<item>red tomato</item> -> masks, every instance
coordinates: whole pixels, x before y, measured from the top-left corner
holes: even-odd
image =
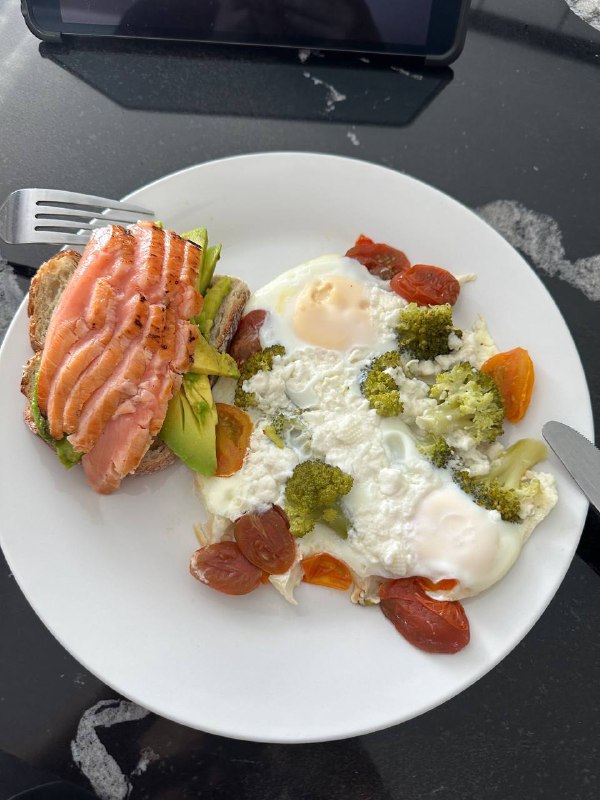
[[[389,280],[397,273],[402,272],[410,267],[410,262],[404,253],[386,244],[376,243],[365,235],[360,235],[354,246],[347,251],[346,256],[357,260],[367,268],[369,272],[384,280]]]
[[[436,305],[448,303],[454,305],[459,297],[460,285],[456,278],[448,271],[438,267],[418,264],[411,267],[405,271],[394,276],[390,285],[391,289],[410,302],[414,302],[420,305]]]
[[[267,311],[260,309],[249,312],[241,318],[234,336],[228,348],[228,352],[240,366],[252,355],[262,350],[259,336],[259,332],[266,317]]]
[[[264,512],[256,513],[246,513],[234,522],[234,537],[243,555],[252,563],[268,574],[281,574],[287,572],[294,562],[296,553],[296,546],[294,538],[290,532],[288,518],[279,506],[274,506]]]
[[[222,403],[216,403],[218,418],[216,429],[216,444],[217,466],[216,475],[222,477],[228,476],[236,472],[241,468],[249,443],[253,427],[250,417],[242,410],[234,406]]]
[[[345,591],[353,584],[352,576],[348,567],[345,563],[339,560],[327,553],[319,553],[303,559],[301,563],[304,571],[304,575],[303,580],[308,583],[320,585]]]
[[[242,595],[251,592],[261,583],[262,571],[246,559],[235,542],[224,541],[197,550],[192,556],[189,569],[192,576],[209,587],[221,592],[232,595]]]
[[[380,588],[381,610],[397,629],[411,644],[427,652],[453,654],[464,648],[470,640],[469,624],[463,606],[457,601],[441,601],[431,599],[425,592],[418,577],[386,581]]]

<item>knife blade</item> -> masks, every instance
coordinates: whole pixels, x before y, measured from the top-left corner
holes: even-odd
[[[542,427],[542,434],[551,448],[556,454],[593,506],[600,512],[600,450],[584,436],[566,424],[555,421],[549,421]]]

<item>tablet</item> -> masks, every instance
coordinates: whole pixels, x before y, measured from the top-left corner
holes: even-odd
[[[448,64],[459,55],[464,41],[467,13],[471,0],[190,0],[23,0],[22,7],[27,24],[38,37],[47,40],[56,40],[66,36],[110,36],[155,39],[179,39],[193,41],[389,54],[412,57],[427,63]]]

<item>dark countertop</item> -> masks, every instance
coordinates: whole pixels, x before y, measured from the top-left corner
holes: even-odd
[[[4,3],[0,12],[0,198],[23,186],[51,186],[116,197],[165,174],[196,163],[239,153],[278,150],[309,150],[357,157],[404,171],[479,209],[526,257],[558,303],[580,351],[599,426],[600,386],[598,305],[600,293],[600,228],[598,221],[600,178],[600,32],[574,15],[563,0],[475,0],[465,50],[452,69],[419,75],[411,66],[309,54],[303,63],[298,54],[120,42],[72,46],[40,45],[22,22],[17,3]],[[2,561],[0,565],[0,710],[0,800],[50,773],[110,798],[150,798],[227,798],[365,800],[440,798],[595,798],[599,795],[600,731],[600,522],[591,512],[575,559],[553,602],[529,635],[496,669],[452,701],[410,722],[376,734],[325,744],[285,746],[238,742],[190,730],[147,713],[119,697],[75,662],[40,623]],[[50,253],[50,249],[2,247],[0,253],[14,264],[34,265]],[[327,112],[325,87],[313,84],[312,75],[348,96]],[[89,755],[82,772],[73,759],[72,741]],[[106,724],[94,728],[92,716],[101,710]]]

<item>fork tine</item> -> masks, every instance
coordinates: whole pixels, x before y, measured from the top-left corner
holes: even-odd
[[[58,206],[42,206],[38,206],[35,215],[36,219],[45,221],[47,225],[49,219],[54,219],[59,216],[75,220],[79,219],[88,221],[99,213],[90,211],[71,209]],[[98,220],[105,223],[114,222],[129,223],[138,221],[139,217],[138,212],[124,211],[109,211],[108,213],[98,216]]]
[[[103,197],[58,190],[52,190],[36,189],[31,191],[36,193],[38,207],[42,203],[49,203],[53,205],[73,204],[92,208],[107,209],[112,209],[132,212],[150,217],[154,217],[154,212],[146,208],[132,204],[126,203]]]
[[[42,220],[37,220],[34,229],[36,232],[55,231],[65,230],[66,231],[78,231],[82,230],[86,231],[90,231],[100,227],[104,227],[105,223],[99,222],[96,224],[77,221],[72,222],[63,220],[44,219]]]
[[[87,244],[89,237],[84,234],[79,235],[77,234],[64,233],[49,231],[42,231],[38,232],[32,232],[27,239],[27,243],[38,244],[75,245],[83,245]]]

